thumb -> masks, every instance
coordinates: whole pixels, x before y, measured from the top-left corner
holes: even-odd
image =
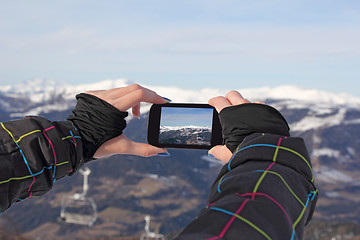
[[[225,163],[229,162],[233,154],[232,153],[226,146],[227,145],[219,145],[215,146],[208,151],[208,154],[210,154],[214,156],[216,158],[224,162]]]
[[[94,156],[95,158],[99,158],[106,157],[116,154],[128,154],[146,157],[154,156],[159,154],[163,154],[163,156],[169,156],[166,149],[157,147],[144,143],[135,142],[129,139],[123,134],[119,136],[109,140],[99,147]]]
[[[130,140],[131,142],[131,146],[125,154],[129,154],[134,155],[145,157],[150,157],[162,154],[161,156],[170,156],[170,155],[166,150],[166,149],[156,147],[149,144],[136,142]]]

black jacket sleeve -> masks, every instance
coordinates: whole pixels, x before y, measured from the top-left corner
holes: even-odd
[[[54,182],[66,175],[74,173],[83,163],[82,156],[82,144],[79,132],[70,121],[54,122],[48,120],[40,117],[26,117],[26,118],[9,122],[1,123],[0,130],[0,202],[1,212],[3,212],[15,202],[24,200],[28,198],[41,195],[50,190]]]
[[[223,129],[225,142],[233,150],[233,155],[230,161],[222,168],[211,189],[206,207],[201,211],[197,218],[184,229],[177,239],[181,240],[188,239],[206,239],[210,240],[221,239],[288,239],[302,239],[305,224],[310,220],[314,210],[317,198],[317,191],[315,187],[310,160],[303,140],[299,138],[293,138],[289,136],[289,129],[285,120],[278,111],[268,106],[255,104],[247,104],[226,109],[219,114]],[[233,145],[236,141],[238,145],[234,149]]]
[[[77,104],[75,108],[72,112],[73,114],[66,119],[70,121],[78,128],[81,134],[84,149],[83,150],[83,155],[85,162],[87,162],[93,159],[93,155],[100,146],[107,141],[117,136],[121,135],[126,126],[125,118],[128,116],[128,112],[122,112],[118,110],[113,106],[106,102],[92,95],[82,93],[76,96]]]
[[[10,207],[13,203],[27,199],[35,196],[39,196],[49,191],[55,181],[65,176],[74,174],[84,163],[93,159],[93,155],[98,148],[106,141],[121,134],[126,125],[124,118],[127,116],[127,112],[121,112],[108,103],[94,96],[87,94],[79,94],[77,97],[78,103],[73,111],[73,115],[69,116],[67,121],[56,121],[52,122],[44,118],[38,117],[27,117],[23,119],[0,123],[0,214]]]

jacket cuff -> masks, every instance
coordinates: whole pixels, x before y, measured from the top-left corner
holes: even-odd
[[[247,136],[254,133],[267,133],[285,136],[290,136],[290,129],[288,124],[285,119],[279,111],[272,107],[264,104],[249,103],[225,108],[219,113],[220,121],[222,128],[224,143],[229,149],[233,153],[237,147],[244,139]]]
[[[92,160],[95,153],[100,146],[107,141],[122,134],[122,133],[126,126],[125,116],[126,118],[129,113],[120,111],[106,101],[89,94],[82,93],[75,96],[78,101],[76,107],[72,112],[73,114],[66,119],[70,121],[76,126],[80,133],[83,144],[83,154],[85,162]]]

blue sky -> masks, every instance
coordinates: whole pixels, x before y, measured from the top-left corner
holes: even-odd
[[[360,1],[332,0],[307,1],[263,0],[251,1],[233,0],[184,0],[180,1],[164,0],[115,0],[100,1],[90,0],[34,1],[14,0],[0,2],[0,85],[13,84],[35,78],[51,79],[56,81],[77,84],[97,82],[106,79],[126,78],[132,81],[147,85],[176,86],[189,89],[213,88],[234,89],[285,85],[289,84],[335,92],[347,92],[360,97]]]
[[[213,109],[209,108],[202,109],[202,108],[195,109],[193,108],[178,108],[166,107],[162,109],[161,117],[160,121],[160,125],[165,126],[177,127],[190,126],[194,126],[211,127],[212,125]]]

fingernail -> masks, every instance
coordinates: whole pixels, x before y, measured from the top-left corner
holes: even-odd
[[[165,97],[162,98],[164,99],[168,102],[166,103],[170,103],[172,100]]]
[[[167,152],[163,152],[165,153],[159,153],[155,156],[161,156],[168,157],[171,155]]]

